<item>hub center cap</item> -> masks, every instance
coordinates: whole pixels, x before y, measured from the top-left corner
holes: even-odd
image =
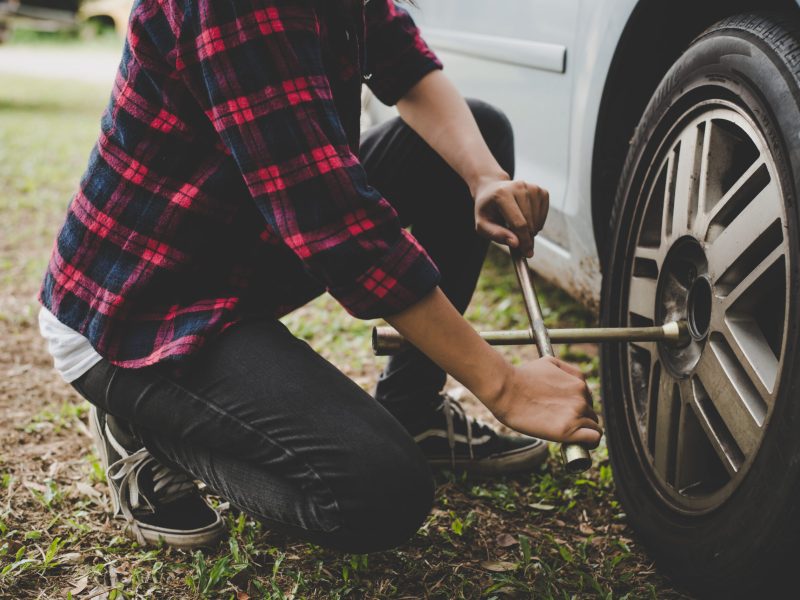
[[[664,363],[676,377],[687,377],[698,363],[707,339],[711,321],[712,289],[708,273],[708,261],[701,245],[694,237],[688,236],[680,239],[673,245],[666,258],[660,274],[657,289],[657,300],[656,323],[664,323],[670,321],[688,321],[692,339],[686,344],[679,347],[662,344],[658,345]]]

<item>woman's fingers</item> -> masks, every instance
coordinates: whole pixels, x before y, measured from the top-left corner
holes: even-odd
[[[590,449],[596,448],[599,444],[602,434],[602,428],[594,428],[587,425],[576,430],[566,441],[568,443],[573,443],[582,445]]]
[[[550,357],[551,362],[556,366],[567,373],[576,377],[583,379],[585,379],[583,372],[576,366],[555,357]]]
[[[549,193],[545,190],[533,184],[526,184],[526,191],[529,205],[531,206],[531,219],[530,221],[532,229],[534,235],[538,234],[544,226],[549,210]]]
[[[514,181],[503,180],[487,183],[475,193],[476,229],[480,234],[496,242],[508,245],[513,248],[518,248],[523,255],[529,257],[533,257],[533,238],[543,228],[549,209],[549,193],[538,186],[521,180]]]
[[[505,245],[514,248],[518,247],[519,241],[515,234],[506,228],[485,218],[481,217],[476,220],[476,229],[479,234],[497,243]]]
[[[497,205],[508,227],[516,236],[519,243],[518,248],[523,255],[528,257],[532,256],[533,242],[531,231],[528,225],[528,221],[519,204],[516,195],[504,190],[503,192],[498,192]]]

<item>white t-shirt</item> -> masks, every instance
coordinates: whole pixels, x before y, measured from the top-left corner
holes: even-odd
[[[59,321],[50,311],[42,306],[38,316],[40,332],[47,342],[49,352],[54,360],[54,367],[68,383],[78,378],[99,362],[102,358],[92,346],[87,338]]]

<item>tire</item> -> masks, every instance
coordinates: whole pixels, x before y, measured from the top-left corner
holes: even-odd
[[[797,193],[800,183],[800,30],[791,16],[762,14],[734,16],[718,23],[698,37],[665,76],[649,104],[634,135],[613,206],[611,243],[605,256],[601,316],[605,326],[661,324],[669,320],[688,319],[692,341],[679,348],[661,344],[607,344],[601,351],[607,441],[618,493],[632,527],[664,571],[701,597],[774,597],[794,574],[800,521],[800,369],[796,369],[800,321],[798,302],[800,289]]]

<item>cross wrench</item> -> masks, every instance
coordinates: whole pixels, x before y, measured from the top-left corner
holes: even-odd
[[[555,356],[547,329],[544,323],[542,312],[526,260],[517,250],[512,249],[511,253],[517,277],[522,293],[532,335],[536,343],[540,356]],[[592,462],[588,450],[579,444],[562,444],[561,449],[562,458],[566,468],[571,473],[578,473],[586,470],[591,467]]]

